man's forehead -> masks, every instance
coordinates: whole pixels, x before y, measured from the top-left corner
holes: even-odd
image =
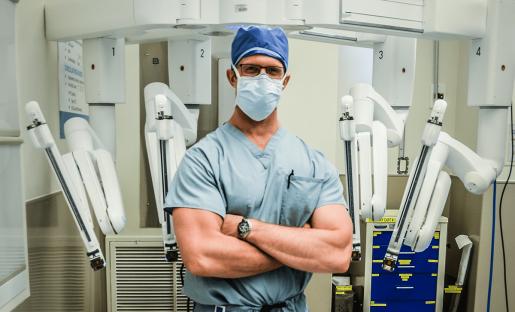
[[[260,65],[279,66],[283,67],[283,63],[279,60],[273,57],[261,54],[255,54],[250,56],[242,58],[239,63],[240,64],[249,64]]]

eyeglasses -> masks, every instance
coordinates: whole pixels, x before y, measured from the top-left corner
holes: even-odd
[[[256,76],[260,74],[262,68],[265,68],[265,70],[267,74],[270,78],[277,79],[281,79],[285,76],[285,72],[283,67],[275,66],[270,66],[266,67],[257,65],[249,64],[241,64],[236,66],[236,67],[240,67],[242,70],[242,76]]]

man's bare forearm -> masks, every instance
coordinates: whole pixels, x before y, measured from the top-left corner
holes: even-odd
[[[252,220],[253,228],[246,240],[256,246],[268,254],[286,265],[300,270],[319,273],[327,273],[346,272],[348,265],[348,260],[350,253],[350,246],[347,241],[342,238],[346,235],[345,231],[317,229],[310,229],[289,227],[266,223],[256,220]]]
[[[197,275],[213,277],[230,278],[237,278],[250,276],[270,271],[283,266],[283,264],[252,245],[248,243],[232,237],[222,235],[215,240],[214,239],[207,241],[203,248],[202,254],[196,254],[203,263],[199,265],[202,269]]]
[[[178,208],[173,211],[174,227],[183,261],[187,269],[194,275],[210,277],[231,278],[237,278],[255,275],[273,270],[284,265],[252,245],[237,238],[224,235],[219,231],[223,220],[213,213],[194,209]]]

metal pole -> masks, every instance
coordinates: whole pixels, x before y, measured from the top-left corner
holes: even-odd
[[[433,104],[438,98],[438,74],[439,54],[439,41],[437,40],[435,40],[435,60],[434,65],[435,63],[434,74],[434,100]]]

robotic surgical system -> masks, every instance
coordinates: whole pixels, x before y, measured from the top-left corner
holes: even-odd
[[[197,131],[197,117],[189,111],[180,99],[163,83],[151,83],[145,87],[144,91],[146,112],[145,137],[148,156],[159,219],[162,229],[165,253],[167,261],[175,261],[179,260],[177,245],[173,229],[172,215],[162,209],[171,182],[179,164],[186,151],[186,146],[190,146],[196,141]]]
[[[374,46],[374,61],[379,60],[397,49],[397,60],[374,63],[374,86],[359,85],[352,87],[350,97],[343,98],[340,131],[346,153],[348,201],[351,205],[355,230],[353,255],[355,260],[359,259],[358,207],[362,207],[362,215],[376,220],[384,212],[386,200],[386,164],[378,152],[402,143],[405,122],[413,91],[414,57],[413,43],[397,43],[390,48],[385,36],[442,40],[471,39],[469,71],[468,105],[480,108],[478,149],[476,154],[440,130],[446,107],[446,102],[436,102],[424,132],[420,152],[411,171],[391,241],[382,267],[393,271],[401,244],[409,244],[416,252],[425,249],[448,193],[449,179],[441,170],[445,164],[456,173],[469,191],[475,194],[482,194],[502,171],[504,160],[507,114],[513,92],[515,69],[515,21],[515,0],[415,0],[408,3],[376,0],[287,0],[281,1],[233,0],[145,0],[81,1],[73,2],[59,0],[46,4],[46,37],[53,41],[83,40],[85,64],[87,54],[99,56],[102,62],[118,62],[106,76],[118,78],[101,80],[108,84],[115,80],[123,80],[123,62],[110,57],[114,47],[120,52],[115,58],[124,57],[119,45],[157,41],[188,41],[207,42],[210,36],[230,36],[243,25],[267,24],[271,27],[282,27],[289,37],[360,46]],[[163,203],[166,179],[170,180],[174,165],[159,165],[157,159],[166,153],[167,158],[172,144],[176,163],[180,160],[181,148],[174,146],[179,132],[167,114],[171,112],[175,119],[176,108],[181,107],[171,96],[174,92],[185,105],[200,103],[187,100],[181,90],[171,85],[172,94],[165,90],[145,93],[147,112],[147,145],[152,145],[149,151],[154,188],[159,187],[158,203]],[[160,219],[167,227],[165,236],[172,233],[168,216],[160,211]],[[110,97],[91,101],[87,99],[88,103],[123,103]],[[98,79],[87,79],[98,74],[85,72],[87,96],[88,80],[94,84]],[[370,147],[373,146],[374,181],[372,186]],[[360,202],[357,178],[358,164],[362,177]],[[80,15],[64,14],[72,9],[81,11]],[[172,252],[174,243],[170,236],[165,241],[165,249],[168,240]],[[402,52],[406,52],[406,66],[398,66],[403,60]],[[124,95],[124,89],[115,85],[116,93]],[[159,127],[168,129],[165,134],[158,134]],[[388,65],[394,70],[375,70]],[[195,109],[188,107],[188,111],[196,116]],[[183,132],[191,126],[182,123]],[[114,133],[103,133],[100,137],[104,135],[114,137]],[[396,76],[399,71],[405,71],[406,75]]]
[[[85,186],[100,228],[104,234],[113,233],[117,234],[123,231],[126,223],[122,197],[112,156],[104,147],[99,138],[85,119],[77,117],[69,119],[64,125],[66,138],[70,152],[61,156],[44,117],[37,102],[32,101],[27,103],[25,109],[31,123],[27,128],[30,138],[37,149],[43,149],[60,185],[64,196],[77,225],[87,250],[87,255],[93,270],[105,268],[106,262],[93,228],[93,224],[84,186]]]

